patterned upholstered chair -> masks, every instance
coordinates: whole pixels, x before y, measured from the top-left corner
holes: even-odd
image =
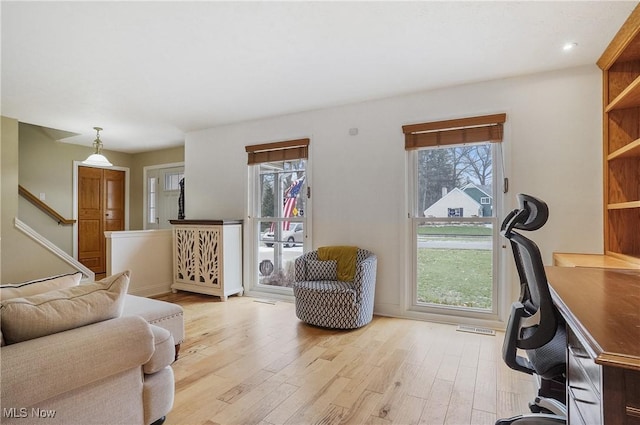
[[[334,263],[333,268],[324,261],[318,261],[318,251],[309,252],[295,259],[295,280],[293,287],[297,317],[304,322],[321,327],[344,329],[352,329],[361,327],[372,321],[375,290],[377,261],[376,255],[369,251],[362,249],[357,249],[355,275],[352,281],[343,281],[337,280]]]

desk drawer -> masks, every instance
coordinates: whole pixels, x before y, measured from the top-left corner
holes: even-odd
[[[601,378],[601,367],[597,365],[571,330],[568,331],[568,339],[567,390],[570,423],[598,424],[602,423]]]
[[[584,418],[582,417],[582,413],[579,408],[575,400],[573,399],[571,394],[569,394],[568,401],[568,423],[572,425],[593,425],[586,422]]]
[[[602,392],[601,375],[601,367],[595,363],[594,359],[590,356],[573,332],[569,329],[567,338],[569,363],[573,363],[574,367],[578,367],[586,376],[589,382],[600,397]]]
[[[571,418],[576,417],[577,412],[585,424],[597,424],[601,423],[601,402],[600,395],[595,389],[591,381],[574,356],[569,355],[568,372],[568,399],[570,400],[569,413]]]
[[[628,370],[624,370],[625,392],[625,415],[628,424],[640,424],[640,371]]]

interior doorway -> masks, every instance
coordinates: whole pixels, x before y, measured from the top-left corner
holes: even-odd
[[[126,178],[125,171],[116,169],[107,169],[84,166],[79,166],[77,170],[77,260],[97,274],[102,274],[106,272],[106,240],[104,232],[125,230],[126,206]]]

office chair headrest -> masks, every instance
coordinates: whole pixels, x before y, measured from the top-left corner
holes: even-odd
[[[519,202],[520,208],[512,211],[505,219],[501,227],[501,230],[508,233],[513,229],[532,231],[540,229],[547,221],[549,213],[547,204],[543,201],[533,196],[525,194],[518,194],[517,197]]]

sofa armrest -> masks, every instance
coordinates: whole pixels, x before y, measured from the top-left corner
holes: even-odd
[[[175,358],[175,347],[174,340],[171,333],[167,330],[158,326],[150,325],[150,328],[154,336],[154,352],[151,358],[144,364],[143,368],[144,374],[152,374],[157,372],[172,364]]]
[[[147,322],[139,317],[133,316],[113,319],[34,339],[2,347],[0,351],[1,400],[3,408],[15,407],[19,408],[33,406],[52,397],[133,368],[140,367],[150,359],[154,351],[154,336]]]

